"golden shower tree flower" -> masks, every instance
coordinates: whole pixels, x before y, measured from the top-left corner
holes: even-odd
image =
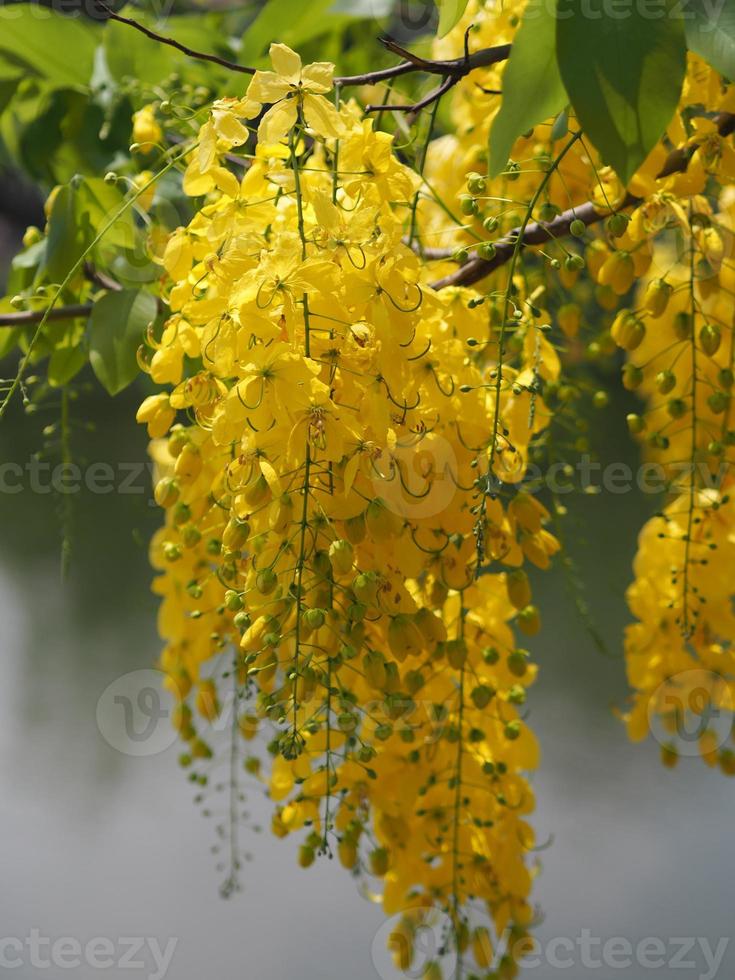
[[[256,71],[247,91],[248,99],[258,103],[270,105],[259,125],[258,136],[260,143],[277,144],[293,129],[301,112],[306,124],[316,135],[329,138],[339,138],[344,128],[333,105],[324,97],[333,87],[334,65],[324,62],[313,63],[304,67],[300,56],[285,44],[275,43],[270,45],[270,55],[273,71]]]

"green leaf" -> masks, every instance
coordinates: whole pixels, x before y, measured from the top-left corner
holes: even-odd
[[[558,114],[553,124],[550,135],[550,139],[554,142],[565,137],[569,131],[569,119],[566,107],[563,111]]]
[[[642,5],[626,5],[625,16],[612,17],[607,9],[607,0],[558,0],[557,51],[561,76],[581,125],[604,158],[627,183],[662,136],[678,104],[686,67],[686,49],[683,20],[665,9],[653,20]]]
[[[439,23],[437,33],[440,38],[444,37],[459,21],[462,17],[467,6],[468,0],[437,0],[437,4],[439,9]]]
[[[97,30],[77,18],[64,17],[45,7],[35,4],[15,4],[0,7],[0,53],[12,63],[26,65],[59,87],[87,88],[93,70]]]
[[[503,75],[503,95],[500,110],[492,126],[489,143],[490,156],[489,173],[494,177],[504,170],[516,139],[535,125],[559,113],[568,101],[557,66],[556,43],[556,19],[546,0],[531,0],[512,46],[511,55]]]
[[[107,183],[104,178],[85,178],[79,189],[79,211],[88,213],[90,224],[95,236],[107,223],[115,213],[119,212],[125,201],[125,196],[118,186]],[[124,249],[134,248],[138,236],[137,235],[132,206],[120,216],[105,234],[103,245],[107,248]]]
[[[2,113],[13,97],[21,81],[22,74],[18,68],[0,62],[0,113]]]
[[[272,41],[279,41],[297,49],[324,35],[341,28],[357,19],[348,12],[343,12],[334,0],[311,0],[310,4],[302,0],[269,0],[243,34],[240,61],[247,64],[253,64],[263,60]]]
[[[58,347],[50,357],[48,367],[48,379],[51,386],[56,387],[63,387],[87,364],[87,352],[83,346],[79,345]]]
[[[119,292],[106,293],[95,305],[89,323],[90,361],[93,370],[99,381],[111,395],[117,394],[130,384],[140,371],[137,360],[137,350],[144,338],[144,332],[156,315],[157,309],[156,298],[142,290],[125,289]]]
[[[79,210],[77,206],[77,190],[69,184],[60,187],[54,197],[48,222],[47,246],[45,260],[45,273],[52,282],[60,283],[79,260],[90,242],[89,225],[79,221]]]
[[[110,22],[105,28],[104,43],[105,57],[111,76],[120,83],[126,78],[135,79],[142,83],[153,84],[161,83],[174,69],[175,58],[172,49],[160,44],[120,23]],[[147,19],[139,16],[140,23],[147,24]],[[183,60],[183,56],[179,56],[179,60]]]
[[[735,79],[735,6],[731,3],[716,4],[709,3],[705,0],[689,0],[686,10],[685,21],[686,38],[689,49],[704,59],[722,75],[729,80]]]

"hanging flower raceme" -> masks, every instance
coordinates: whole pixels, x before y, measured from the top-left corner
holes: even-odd
[[[168,518],[153,547],[165,648],[161,662],[181,703],[175,720],[195,760],[212,752],[206,728],[219,718],[230,686],[245,738],[266,729],[269,766],[247,763],[264,780],[275,805],[273,828],[278,835],[302,832],[301,863],[307,866],[318,853],[337,851],[342,864],[371,880],[389,914],[406,913],[411,921],[435,909],[448,917],[457,957],[468,958],[471,938],[481,967],[487,929],[473,920],[478,901],[500,931],[510,924],[521,937],[533,917],[529,906],[532,791],[524,774],[537,763],[537,747],[521,713],[535,669],[514,638],[513,621],[532,633],[539,625],[522,562],[545,566],[558,545],[543,526],[549,514],[531,496],[519,494],[507,511],[491,488],[497,473],[522,475],[533,435],[544,426],[544,404],[522,383],[499,390],[488,315],[468,290],[433,291],[418,257],[403,241],[419,181],[353,106],[328,103],[332,66],[302,66],[295,52],[273,45],[273,72],[256,72],[244,101],[218,103],[187,169],[187,183],[208,196],[188,228],[175,231],[164,255],[171,315],[150,359],[151,375],[171,391],[146,400],[138,417],[149,426],[160,476],[155,493]],[[261,120],[253,161],[242,178],[227,177],[225,154],[243,142],[254,102],[271,105]],[[175,412],[190,416],[161,439]]]
[[[628,602],[638,621],[626,633],[626,657],[634,696],[628,719],[631,735],[641,739],[654,730],[669,765],[693,744],[707,762],[735,773],[735,761],[725,720],[733,708],[733,627],[730,577],[731,495],[733,348],[731,300],[733,285],[732,183],[735,178],[735,156],[719,125],[735,107],[735,90],[708,65],[690,53],[680,106],[662,139],[626,188],[584,137],[566,147],[564,119],[545,121],[516,142],[505,172],[492,180],[488,175],[488,140],[492,156],[492,123],[501,103],[503,65],[493,65],[456,86],[452,110],[455,132],[430,144],[417,224],[426,246],[449,245],[460,260],[494,258],[499,248],[509,249],[508,230],[523,225],[523,212],[541,228],[565,210],[569,213],[570,244],[543,243],[520,275],[512,259],[487,278],[485,302],[493,307],[512,367],[520,372],[514,383],[541,389],[548,407],[560,418],[566,402],[580,398],[579,384],[567,374],[583,356],[596,361],[618,346],[627,352],[622,384],[646,398],[646,410],[628,415],[628,428],[644,447],[654,480],[669,494],[666,506],[643,530]],[[560,386],[559,361],[545,378],[554,355],[534,342],[528,305],[539,306],[558,289],[555,279],[585,295],[585,276],[592,282],[596,305],[613,320],[584,349],[578,345],[585,303],[559,305],[550,320],[569,344]],[[512,40],[519,6],[470,3],[459,25],[435,46],[436,57],[461,57],[467,28],[482,46]],[[593,221],[587,204],[584,222],[574,212],[583,201],[594,205]],[[438,265],[440,275],[449,273],[451,264]],[[508,310],[518,319],[508,327]]]
[[[636,308],[618,313],[612,335],[629,353],[626,374],[646,400],[645,411],[627,416],[630,430],[642,441],[650,458],[651,474],[670,495],[666,508],[643,527],[634,568],[636,578],[628,592],[629,605],[638,621],[625,632],[628,673],[635,697],[627,719],[632,738],[643,739],[653,729],[661,745],[663,761],[672,766],[681,754],[699,753],[709,765],[718,764],[726,774],[735,774],[735,756],[729,746],[726,722],[735,707],[735,662],[731,653],[735,629],[729,568],[733,558],[732,447],[735,443],[730,417],[733,345],[730,291],[735,280],[735,266],[731,257],[732,223],[730,196],[726,190],[714,207],[699,193],[676,205],[678,234],[674,241],[664,239],[653,255],[657,275],[642,284]]]

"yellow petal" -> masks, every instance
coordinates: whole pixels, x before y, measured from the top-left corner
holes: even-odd
[[[215,185],[210,173],[202,173],[198,159],[194,158],[189,164],[183,178],[183,189],[186,194],[193,197],[200,196],[209,192]]]
[[[253,77],[247,91],[248,99],[260,103],[274,103],[285,97],[291,89],[290,83],[275,73],[268,71],[257,71]]]
[[[217,187],[227,195],[233,199],[238,197],[240,189],[240,185],[236,177],[230,171],[223,167],[215,166],[209,171]]]
[[[299,55],[286,45],[279,43],[272,43],[269,50],[271,61],[274,69],[277,74],[293,82],[298,82],[301,76],[302,62]]]
[[[216,160],[217,140],[214,123],[210,120],[201,127],[199,139],[198,158],[200,172],[205,173],[210,169]]]
[[[296,99],[289,99],[277,103],[268,110],[261,121],[258,134],[259,141],[266,143],[274,143],[280,141],[295,125],[297,118],[297,108]]]
[[[305,88],[314,93],[321,94],[328,92],[332,89],[335,66],[331,63],[325,62],[317,62],[306,66],[302,73],[302,78]]]
[[[218,137],[225,141],[231,146],[240,145],[246,142],[249,136],[249,131],[232,112],[215,110],[213,114],[214,127]]]
[[[305,95],[304,100],[304,114],[307,125],[318,135],[331,138],[339,138],[345,130],[337,110],[323,96],[315,95]]]
[[[259,462],[261,471],[275,497],[283,492],[281,483],[277,473],[272,465],[263,458]]]

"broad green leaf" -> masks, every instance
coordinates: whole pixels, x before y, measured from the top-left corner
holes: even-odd
[[[42,262],[45,257],[46,251],[46,239],[41,239],[19,253],[13,257],[11,264],[13,269],[34,269]]]
[[[444,37],[459,21],[462,17],[467,6],[468,0],[437,0],[437,4],[439,9],[439,21],[437,33],[440,38]]]
[[[17,67],[5,64],[0,59],[0,115],[13,97],[17,88],[21,82],[22,74],[21,70]]]
[[[118,186],[107,183],[103,178],[86,178],[79,188],[79,212],[88,214],[91,227],[95,236],[122,207],[125,197]],[[137,237],[132,207],[121,215],[105,233],[103,244],[107,247],[128,249],[134,247]]]
[[[22,328],[2,328],[0,331],[0,359],[2,359],[15,349],[22,334]],[[0,303],[0,311],[5,312],[4,304]],[[12,312],[11,308],[6,312]]]
[[[686,47],[683,20],[664,9],[661,17],[651,19],[643,5],[626,5],[625,16],[610,16],[606,0],[558,0],[557,49],[560,72],[571,102],[582,127],[604,158],[627,183],[662,136],[678,104],[686,67]]]
[[[111,22],[106,25],[104,40],[105,57],[110,73],[115,80],[120,82],[127,77],[137,80],[142,83],[155,84],[162,82],[174,69],[174,57],[172,49],[156,42],[120,23]],[[142,23],[146,23],[145,18],[138,18]]]
[[[65,385],[82,370],[87,362],[87,351],[81,343],[76,346],[65,346],[56,348],[49,359],[48,370],[48,381],[54,387],[61,387]]]
[[[80,221],[76,189],[69,184],[60,187],[54,197],[49,217],[45,265],[45,274],[51,282],[60,283],[79,260],[90,242],[89,224]]]
[[[735,78],[735,5],[731,3],[709,3],[705,0],[690,0],[686,7],[685,20],[686,37],[688,48],[700,56],[725,77],[731,80]]]
[[[144,332],[156,315],[157,305],[154,296],[141,290],[127,289],[118,292],[107,293],[95,304],[89,325],[90,363],[97,378],[111,395],[119,393],[133,381],[140,370],[137,361],[137,351],[144,338]]]
[[[556,20],[547,0],[531,0],[512,46],[511,55],[503,75],[502,85],[503,95],[500,109],[491,129],[489,144],[490,157],[489,168],[491,176],[496,176],[505,168],[513,145],[517,138],[539,123],[559,113],[568,101],[557,66],[556,43]]]
[[[0,54],[11,63],[25,65],[58,87],[87,88],[93,70],[97,32],[91,25],[83,23],[82,19],[65,17],[37,4],[15,4],[0,7]]]
[[[335,4],[335,0],[311,0],[310,4],[302,0],[269,0],[256,18],[249,26],[243,35],[240,59],[243,63],[252,64],[263,61],[271,42],[279,41],[297,49],[315,39],[342,27],[354,20],[354,16],[340,10]]]
[[[558,114],[553,124],[550,135],[550,139],[554,142],[565,137],[569,131],[569,120],[568,111],[566,108]]]

